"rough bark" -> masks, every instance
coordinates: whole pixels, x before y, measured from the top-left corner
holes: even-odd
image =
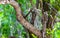
[[[45,14],[43,14],[44,16],[43,17],[44,18],[43,21],[45,23],[45,25],[43,25],[43,38],[47,38],[49,36],[50,37],[50,35],[46,36],[46,27],[48,27],[49,25],[47,25],[48,23],[47,23],[49,19],[49,17],[48,17],[49,6],[47,5],[45,0],[43,0],[43,9],[44,10],[43,13],[45,13]],[[45,22],[46,22],[46,23]],[[45,27],[44,27],[45,26]]]
[[[39,0],[40,2],[40,6],[42,13],[42,26],[43,24],[42,28],[43,26],[42,33],[42,38],[46,38],[46,27],[47,19],[46,15],[47,16],[45,11],[44,13],[44,5],[43,0]]]
[[[46,29],[47,25],[48,17],[49,6],[45,3],[47,1],[43,0],[40,0],[40,5],[42,12],[42,23],[43,27],[42,32],[42,38],[47,38],[46,35]]]
[[[17,2],[13,1],[14,2],[11,1],[10,3],[15,9],[17,13],[16,17],[17,15],[17,18],[23,26],[36,35],[40,38],[41,38],[41,35],[40,30],[38,30],[31,24],[24,19],[21,13],[21,11],[20,7]]]

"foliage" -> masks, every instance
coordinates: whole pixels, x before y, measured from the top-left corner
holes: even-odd
[[[57,22],[54,27],[54,28],[51,33],[52,33],[53,37],[54,38],[60,38],[60,22]]]
[[[20,37],[21,38],[25,38],[26,34],[25,30],[22,25],[18,22],[16,18],[16,14],[15,9],[9,4],[5,4],[7,5],[0,4],[0,37],[3,38],[8,38],[10,36],[15,36],[16,38]],[[22,12],[24,16],[28,14],[29,10],[29,9],[33,7],[30,2],[30,0],[16,0],[19,4],[21,8]],[[51,29],[46,29],[46,33],[48,33],[46,35],[52,34],[53,37],[51,38],[60,38],[60,22],[58,22],[54,24],[54,27],[51,32]],[[57,14],[56,18],[59,19],[60,19],[60,0],[52,0],[48,1],[50,0],[45,0],[46,2],[50,2],[50,5],[51,5],[53,9],[54,7],[57,11],[56,16]],[[28,15],[30,16],[27,16],[28,21],[30,22],[31,20],[31,14]],[[37,4],[36,3],[36,0],[32,0],[33,5]],[[38,37],[33,34],[30,34],[34,37],[32,38],[36,38]],[[42,16],[42,14],[39,15]],[[49,12],[50,14],[50,11]],[[40,23],[40,25],[41,25],[41,24]],[[39,26],[38,25],[38,27],[39,27]],[[51,8],[51,7],[50,7],[50,8]]]
[[[23,26],[16,20],[16,13],[14,9],[10,4],[5,4],[7,5],[0,4],[0,37],[3,38],[8,38],[10,36],[15,36],[16,38],[20,36],[20,38],[24,38],[25,36],[23,35],[26,35],[26,31],[25,33]]]

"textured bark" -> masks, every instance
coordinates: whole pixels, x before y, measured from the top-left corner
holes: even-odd
[[[14,2],[11,1],[10,3],[15,9],[17,13],[17,18],[23,26],[36,35],[40,38],[41,38],[41,35],[40,30],[38,30],[31,24],[24,19],[21,13],[20,7],[19,6],[17,2],[13,1]]]
[[[50,11],[49,9],[49,6],[45,2],[44,0],[39,0],[40,6],[42,11],[42,20],[43,20],[42,24],[43,24],[43,32],[42,35],[41,34],[40,30],[37,30],[32,24],[34,24],[34,19],[35,19],[35,13],[32,14],[32,20],[33,21],[31,25],[29,22],[24,19],[23,15],[22,15],[22,12],[21,12],[20,6],[18,5],[18,3],[12,0],[10,0],[9,2],[7,2],[7,0],[6,1],[5,3],[10,3],[14,7],[17,13],[16,13],[17,18],[22,25],[31,32],[38,36],[38,38],[42,38],[42,35],[43,35],[43,38],[51,38],[51,36],[49,35],[45,37],[46,27],[49,29],[50,28],[52,29],[52,27],[54,23],[54,20],[55,20],[55,15],[56,13],[55,13],[55,10],[53,9],[51,10],[51,16],[47,16],[48,13],[46,11]],[[2,4],[2,0],[0,0],[0,4]],[[37,5],[36,7],[38,8],[38,5],[37,5],[38,3],[36,5]],[[32,0],[29,1],[32,3]],[[4,2],[5,0],[3,0]],[[11,38],[13,38],[12,36]],[[49,20],[47,21],[47,20]],[[50,1],[50,0],[49,1]],[[37,1],[38,2],[38,1]],[[32,4],[31,4],[32,5]]]
[[[47,24],[48,20],[48,15],[49,7],[45,2],[47,1],[43,0],[40,0],[40,5],[42,12],[42,23],[43,27],[42,34],[42,38],[47,38],[46,33],[46,27],[48,27],[50,25],[47,26],[48,22]]]
[[[42,28],[43,26],[42,33],[42,38],[46,38],[46,29],[47,17],[47,12],[44,12],[44,5],[43,0],[39,0],[40,2],[40,6],[42,13],[42,26],[43,24]]]
[[[49,36],[50,38],[50,35],[46,36],[46,27],[50,26],[46,24],[48,24],[47,21],[48,23],[49,18],[48,17],[49,6],[47,5],[45,0],[43,0],[43,11],[44,9],[43,14],[44,12],[43,16],[44,14],[43,19],[44,17],[43,21],[45,24],[44,26],[43,24],[43,38],[47,38]],[[46,23],[45,23],[45,22],[46,22]]]

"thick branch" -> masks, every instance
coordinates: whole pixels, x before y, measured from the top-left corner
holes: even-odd
[[[31,24],[24,19],[21,13],[21,11],[20,7],[17,2],[13,1],[14,2],[10,2],[10,3],[15,9],[17,13],[17,18],[23,26],[36,35],[40,38],[41,38],[41,35],[40,30],[38,30]]]

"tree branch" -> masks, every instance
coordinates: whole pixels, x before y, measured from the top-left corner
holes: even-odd
[[[31,24],[24,19],[21,13],[21,11],[20,7],[17,2],[13,1],[10,2],[10,3],[15,9],[17,13],[16,17],[17,15],[17,18],[23,26],[36,35],[40,38],[41,38],[41,35],[40,30],[38,30]]]

